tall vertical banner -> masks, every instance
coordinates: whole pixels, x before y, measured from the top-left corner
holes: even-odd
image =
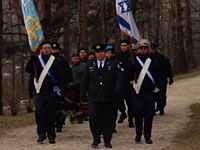
[[[39,17],[34,4],[33,0],[21,0],[22,4],[23,17],[24,17],[25,26],[28,36],[28,37],[30,48],[32,52],[36,52],[36,51],[40,44],[44,39],[43,31],[40,22]]]
[[[140,34],[137,27],[133,17],[129,2],[128,0],[116,0],[116,7],[117,15],[119,23],[119,28],[120,26],[121,31],[127,34],[132,38],[133,38],[133,44],[136,44],[140,39]]]

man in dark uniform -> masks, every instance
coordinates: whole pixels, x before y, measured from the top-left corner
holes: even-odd
[[[157,106],[156,111],[160,111],[160,115],[164,115],[165,114],[164,107],[165,107],[167,102],[166,103],[167,97],[166,93],[167,91],[167,85],[169,81],[169,85],[172,85],[173,83],[173,75],[170,62],[168,58],[159,52],[158,53],[158,49],[159,49],[157,44],[151,44],[151,50],[152,48],[151,57],[153,58],[160,62],[159,65],[160,66],[159,73],[160,73],[159,76],[161,76],[160,79],[162,84],[160,84],[161,86],[159,88],[160,90],[157,95],[156,93],[156,98]]]
[[[155,98],[155,102],[157,103],[156,110],[156,111],[160,111],[160,115],[163,115],[164,113],[164,106],[167,104],[163,104],[166,102],[164,94],[165,92],[165,86],[164,82],[165,68],[166,67],[165,63],[165,59],[164,55],[161,54],[157,52],[157,49],[158,45],[156,44],[151,44],[151,50],[150,57],[156,61],[158,65],[157,66],[159,73],[159,78],[158,76],[159,82],[157,82],[157,85],[160,91],[154,94]]]
[[[138,80],[133,83],[134,90],[133,94],[134,110],[136,130],[136,136],[135,141],[140,143],[142,134],[144,133],[145,140],[147,144],[152,144],[151,135],[152,127],[154,112],[155,103],[154,100],[154,92],[158,92],[159,90],[156,85],[157,77],[159,73],[157,70],[157,64],[155,64],[154,60],[150,59],[148,54],[149,46],[150,48],[149,42],[148,40],[142,39],[137,43],[137,54],[138,54],[135,58],[135,64],[129,63],[129,66],[126,73],[126,78],[130,81],[134,80],[133,75],[135,71]],[[143,121],[144,123],[144,130],[143,127]]]
[[[113,61],[110,60],[105,57],[105,45],[103,44],[97,44],[92,47],[95,51],[95,53],[96,59],[91,59],[93,60],[88,61],[87,65],[82,77],[81,84],[81,99],[84,100],[86,96],[86,92],[88,89],[88,100],[89,114],[89,118],[90,128],[93,135],[93,141],[92,146],[93,148],[97,148],[99,143],[100,143],[100,135],[102,132],[103,136],[106,149],[107,148],[112,148],[111,141],[113,129],[114,121],[114,98],[120,91],[119,92],[120,85],[119,76],[119,72],[117,68],[117,64]]]
[[[51,52],[53,56],[57,58],[58,61],[60,61],[61,66],[63,69],[68,75],[68,80],[69,82],[73,82],[72,73],[72,71],[70,67],[69,66],[67,59],[61,55],[61,49],[60,44],[56,42],[52,42],[52,52]],[[57,104],[58,102],[56,117],[56,132],[62,132],[63,125],[65,124],[66,116],[66,114],[64,112],[64,107],[61,101],[62,101],[60,97],[59,97],[58,101]]]
[[[127,117],[126,112],[125,113],[126,108],[124,103],[124,99],[125,100],[128,107],[128,116],[129,126],[130,128],[134,127],[133,118],[133,105],[131,97],[131,94],[132,92],[130,83],[127,81],[125,77],[123,77],[123,83],[122,87],[123,93],[121,97],[119,108],[119,110],[121,113],[120,120],[119,118],[118,123],[122,123]],[[128,65],[129,59],[130,61],[131,56],[129,48],[129,41],[127,40],[122,40],[120,43],[120,45],[121,51],[115,55],[119,62],[122,62],[122,68],[124,69],[124,73],[126,70]]]
[[[56,107],[56,101],[58,97],[56,92],[60,92],[63,96],[67,90],[68,76],[68,75],[63,69],[61,66],[60,61],[58,61],[55,57],[51,55],[52,47],[51,43],[48,41],[44,41],[41,45],[41,55],[37,56],[32,56],[26,67],[26,72],[30,73],[32,78],[32,82],[34,82],[35,88],[34,94],[35,106],[35,114],[37,126],[37,133],[39,137],[37,141],[38,143],[42,143],[46,138],[48,135],[49,143],[54,145],[56,136],[55,131]],[[57,90],[60,89],[61,91]]]

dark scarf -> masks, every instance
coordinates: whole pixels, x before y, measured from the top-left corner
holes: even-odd
[[[138,54],[138,56],[141,60],[145,61],[148,57],[148,55],[146,55]]]

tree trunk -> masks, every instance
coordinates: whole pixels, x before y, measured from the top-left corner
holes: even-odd
[[[16,90],[15,85],[16,87],[15,77],[16,73],[15,75],[15,69],[16,65],[14,64],[16,64],[15,59],[15,47],[12,52],[13,53],[12,58],[12,99],[10,100],[11,114],[14,116],[16,116],[18,112],[18,102],[16,98]],[[10,30],[12,34],[14,30],[12,25],[13,23],[12,15],[11,12],[9,17],[10,21]],[[9,9],[10,13],[12,9],[12,0],[10,0]],[[10,35],[10,40],[13,41],[14,41],[14,39],[12,35]]]
[[[67,59],[70,60],[70,49],[69,42],[70,44],[69,39],[69,32],[70,34],[69,27],[69,23],[70,17],[69,19],[70,13],[70,0],[64,0],[64,54]]]
[[[20,71],[21,77],[21,85],[22,89],[21,87],[21,93],[24,93],[25,88],[24,90],[25,85],[24,80],[24,54],[23,56],[24,52],[24,48],[22,46],[23,40],[22,42],[22,37],[23,36],[19,35],[19,48],[21,53],[20,54],[21,60],[20,58],[21,64],[21,73]],[[22,31],[21,32],[21,27],[19,24],[18,29],[20,34]],[[19,23],[20,25],[20,20]]]
[[[105,17],[106,13],[105,14],[106,10],[105,5],[105,0],[102,0],[101,3],[101,12],[103,13],[100,13],[101,15],[102,20],[101,18],[102,22],[102,36],[101,34],[102,38],[102,42],[105,43],[106,43],[106,24],[105,26],[106,22],[105,19],[106,15]]]
[[[175,12],[176,22],[176,37],[175,37],[177,42],[177,44],[176,42],[177,47],[174,51],[174,69],[175,73],[180,73],[188,71],[188,69],[186,63],[185,53],[184,46],[184,42],[183,38],[184,38],[183,32],[182,19],[182,13],[181,0],[173,0]]]
[[[186,20],[185,18],[186,31],[185,42],[186,40],[186,45],[187,65],[189,69],[195,68],[196,66],[196,65],[193,52],[193,45],[192,32],[191,17],[190,1],[189,0],[185,0],[185,12],[186,18],[185,16]]]
[[[15,9],[16,13],[16,14],[21,22],[24,23],[24,21],[21,7],[18,0],[12,0],[13,8]]]
[[[40,18],[41,21],[42,19],[44,14],[43,13],[43,4],[44,4],[43,0],[37,0],[37,6],[38,14]]]
[[[43,1],[44,7],[44,14],[42,22],[43,22],[43,26],[44,34],[46,39],[50,39],[51,37],[52,32],[51,21],[51,2],[46,0]]]
[[[174,57],[175,59],[174,52],[177,48],[176,41],[176,18],[174,6],[173,1],[170,1],[171,7],[170,9],[169,7],[169,18],[171,18],[169,24],[170,27],[168,27],[172,29],[170,30],[169,28],[168,32],[169,31],[168,35],[169,33],[169,41],[167,42],[168,46],[168,55],[170,59],[172,59],[173,64],[172,62],[173,65],[174,63]]]
[[[88,5],[84,5],[87,3],[87,0],[78,0],[78,27],[79,31],[78,44],[77,43],[78,48],[83,47],[86,49],[88,48],[88,31],[87,33],[88,24],[87,20]]]
[[[133,0],[135,1],[131,0],[130,2],[131,10],[132,8],[133,17],[136,11],[136,7],[139,0]]]
[[[116,9],[116,1],[113,1],[113,18],[114,22],[118,22],[117,18]],[[118,25],[117,26],[118,28]]]
[[[157,44],[161,43],[160,42],[159,40],[160,38],[160,0],[156,0],[156,34],[154,42]]]
[[[3,29],[3,15],[2,4],[2,0],[0,0],[0,115],[4,114],[3,113],[3,109],[2,96],[2,50],[3,44],[2,39],[3,41],[2,37]]]

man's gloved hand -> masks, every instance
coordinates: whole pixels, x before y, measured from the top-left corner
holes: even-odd
[[[174,80],[172,79],[174,78],[170,78],[169,81],[169,85],[172,85]]]

